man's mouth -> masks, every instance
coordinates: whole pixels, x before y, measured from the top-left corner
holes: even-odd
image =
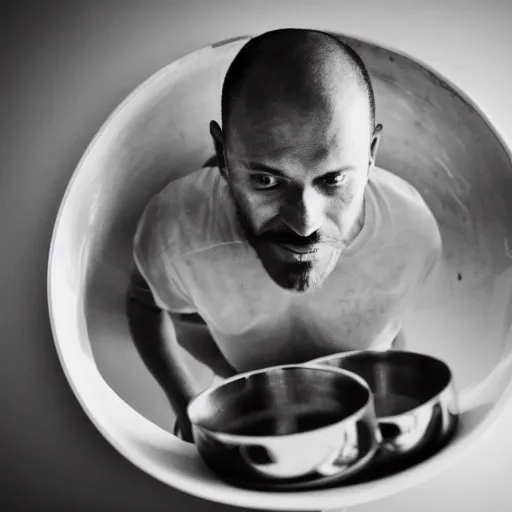
[[[287,243],[277,242],[273,243],[286,250],[299,255],[304,255],[313,254],[317,252],[319,248],[318,244],[300,245],[295,245]]]

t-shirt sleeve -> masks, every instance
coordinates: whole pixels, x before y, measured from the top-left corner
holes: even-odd
[[[172,262],[172,256],[164,242],[162,222],[166,219],[158,202],[155,198],[146,208],[138,224],[133,243],[133,254],[137,271],[132,281],[131,294],[143,302],[173,313],[185,314],[197,312],[193,302],[187,293]]]
[[[443,249],[441,235],[437,224],[433,218],[433,223],[426,232],[426,240],[418,284],[414,294],[414,307],[418,309],[426,309],[436,305],[438,301],[438,296],[439,281],[441,277]]]

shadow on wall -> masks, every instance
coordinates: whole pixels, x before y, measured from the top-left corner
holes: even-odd
[[[375,89],[378,120],[385,128],[377,165],[406,179],[420,191],[439,222],[444,244],[444,265],[427,308],[411,312],[406,319],[406,326],[413,349],[440,357],[452,366],[460,387],[475,383],[487,374],[501,357],[512,314],[510,303],[512,286],[511,253],[509,247],[512,217],[512,168],[510,157],[500,141],[479,113],[448,84],[411,59],[361,41],[342,37],[360,54],[370,71]],[[165,396],[144,366],[132,344],[124,311],[125,294],[133,266],[131,243],[138,219],[149,199],[167,183],[201,167],[213,152],[208,127],[210,119],[220,119],[220,97],[222,82],[229,64],[246,39],[198,51],[160,71],[131,97],[104,128],[82,163],[81,173],[88,176],[81,191],[81,199],[87,207],[87,226],[81,239],[87,283],[85,302],[88,332],[97,365],[105,380],[118,395],[141,414],[167,430],[172,430],[173,418]],[[212,374],[186,354],[187,362],[207,385]]]

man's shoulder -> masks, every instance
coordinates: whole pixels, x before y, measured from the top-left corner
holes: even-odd
[[[434,215],[424,198],[416,187],[396,174],[382,169],[376,169],[372,180],[374,192],[382,217],[388,220],[392,229],[398,233],[402,233],[414,238],[414,242],[427,245],[426,249],[438,250],[441,242],[438,224]]]
[[[176,259],[190,252],[199,251],[208,247],[225,241],[230,236],[226,228],[227,222],[225,218],[228,214],[226,207],[226,198],[221,197],[224,192],[221,181],[222,179],[217,168],[210,167],[200,169],[168,183],[163,189],[153,196],[147,205],[140,219],[135,238],[135,246],[145,246],[146,251],[165,251],[166,259]]]
[[[390,202],[398,207],[410,209],[417,211],[423,212],[427,209],[426,204],[418,189],[405,179],[394,173],[381,168],[376,168],[373,173],[371,181],[377,186],[379,191],[388,198],[393,199]]]
[[[213,168],[202,168],[187,174],[177,179],[171,181],[154,196],[148,204],[147,210],[159,211],[159,219],[161,223],[165,223],[167,227],[184,227],[187,220],[194,225],[194,220],[206,209],[211,205],[217,182],[217,169]]]

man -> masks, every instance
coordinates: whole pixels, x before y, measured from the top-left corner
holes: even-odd
[[[191,439],[185,411],[187,402],[198,392],[180,359],[180,345],[222,377],[272,365],[304,362],[319,356],[354,349],[401,347],[401,315],[407,310],[441,254],[441,240],[435,219],[416,190],[395,175],[374,167],[383,126],[375,123],[374,95],[368,73],[357,54],[332,36],[316,31],[284,28],[255,37],[243,47],[227,71],[222,94],[222,129],[215,121],[209,124],[219,167],[206,167],[170,184],[150,202],[143,215],[135,237],[134,255],[140,275],[129,305],[130,324],[135,342],[146,364],[166,392],[182,426],[184,438]]]

